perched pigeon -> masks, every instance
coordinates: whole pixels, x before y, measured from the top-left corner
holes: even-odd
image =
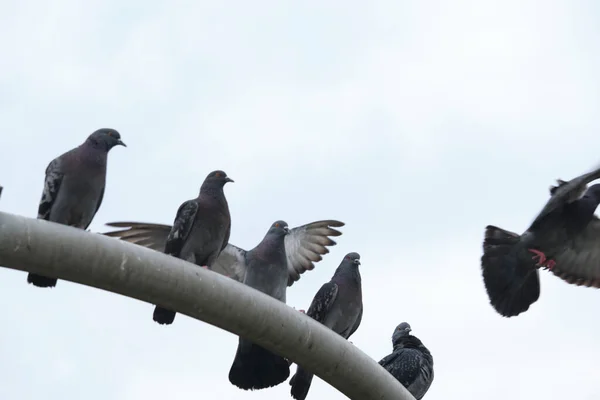
[[[289,276],[287,261],[285,240],[290,233],[287,222],[282,221],[276,221],[272,225],[261,242],[256,247],[245,254],[246,272],[242,283],[262,292],[284,303],[286,302],[286,292]],[[237,351],[229,373],[229,382],[242,389],[263,389],[277,385],[289,378],[289,364],[286,359],[268,351],[262,347],[240,337]]]
[[[353,252],[346,255],[329,282],[323,285],[314,297],[308,310],[307,315],[347,339],[357,330],[361,323],[363,311],[361,277],[359,270],[360,257],[358,253]],[[299,400],[306,399],[312,380],[313,374],[298,365],[296,373],[290,381],[292,398]]]
[[[126,146],[121,140],[119,132],[113,129],[104,128],[96,131],[89,136],[83,144],[65,153],[51,161],[46,169],[44,187],[38,211],[38,218],[53,222],[86,230],[101,205],[105,188],[108,152],[116,145]],[[41,287],[55,287],[58,279],[30,273],[27,278],[28,283]]]
[[[288,230],[287,224],[280,220],[273,224],[261,243],[249,252],[231,244],[227,245],[211,268],[214,271],[223,274],[285,302],[286,288],[299,280],[301,274],[314,268],[314,263],[320,261],[323,255],[329,252],[328,247],[336,244],[329,236],[340,236],[341,232],[331,228],[345,226],[341,221],[325,220],[311,223]],[[289,375],[289,362],[261,347],[240,339],[237,353],[229,375],[231,383],[243,389],[260,389],[274,386],[286,380]],[[171,227],[163,225],[128,222],[109,223],[108,225],[118,227],[130,227],[126,230],[109,232],[104,234],[160,251],[164,248],[166,239]]]
[[[411,328],[408,323],[403,322],[396,327],[392,336],[393,352],[378,363],[389,372],[395,378],[418,400],[422,399],[428,390],[434,378],[433,361],[432,355],[429,351],[418,338],[410,334]]]
[[[216,170],[207,175],[201,187],[197,198],[184,202],[179,208],[172,227],[166,239],[164,249],[165,253],[209,269],[215,262],[223,249],[227,246],[230,235],[231,221],[228,205],[223,189],[225,184],[232,181],[224,171]],[[160,324],[172,324],[176,314],[175,312],[156,305],[153,315],[153,320]]]
[[[299,280],[301,275],[306,271],[314,269],[314,263],[320,261],[323,255],[329,252],[326,246],[332,246],[337,243],[330,238],[340,236],[341,232],[331,227],[342,227],[345,223],[334,220],[322,220],[293,228],[285,238],[285,247],[287,260],[288,286]],[[114,237],[158,251],[163,252],[167,239],[172,227],[167,225],[133,222],[113,222],[105,225],[129,229],[107,232],[103,235]],[[247,251],[229,243],[223,250],[210,269],[243,283],[247,268],[246,259]]]
[[[548,269],[560,278],[572,284],[600,288],[600,220],[593,214],[600,201],[600,184],[593,185],[588,189],[586,184],[600,177],[600,168],[566,182],[558,179],[558,186],[550,186],[550,198],[542,210],[527,230],[521,235],[501,229],[492,225],[486,227],[481,261],[484,284],[491,304],[499,314],[508,318],[526,311],[539,298],[540,288],[538,268]]]

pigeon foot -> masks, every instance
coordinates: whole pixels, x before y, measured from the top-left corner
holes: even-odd
[[[207,268],[209,267],[204,265],[202,266],[200,267],[202,268],[209,269]]]
[[[533,249],[527,249],[535,255],[531,258],[534,260],[538,259],[536,266],[539,266],[549,270],[552,270],[556,264],[554,260],[546,258],[545,254],[541,251]]]

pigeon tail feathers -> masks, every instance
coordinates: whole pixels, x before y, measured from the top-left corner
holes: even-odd
[[[525,311],[539,298],[540,290],[538,271],[521,261],[516,247],[520,242],[521,236],[491,225],[486,227],[481,264],[484,283],[491,304],[503,317],[511,317],[516,316]]]
[[[158,323],[162,325],[166,324],[169,325],[173,323],[176,313],[173,311],[162,308],[163,307],[156,306],[153,315],[153,320]]]
[[[268,388],[278,385],[286,380],[289,376],[289,364],[286,359],[271,352],[258,345],[248,343],[244,343],[240,339],[240,343],[233,363],[229,373],[229,379],[232,384],[244,390],[255,390]]]
[[[39,275],[31,273],[29,273],[27,277],[27,282],[33,284],[34,286],[44,288],[49,287],[51,288],[56,286],[57,282],[57,278],[52,278]]]

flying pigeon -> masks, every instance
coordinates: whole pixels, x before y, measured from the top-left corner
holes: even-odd
[[[335,220],[321,220],[290,229],[290,234],[285,237],[285,247],[287,260],[288,286],[299,280],[301,275],[305,272],[314,269],[314,263],[322,260],[322,256],[329,252],[326,246],[332,246],[337,243],[330,238],[340,236],[341,232],[331,227],[342,227],[345,223]],[[109,226],[128,229],[107,232],[103,235],[114,237],[158,251],[164,252],[167,239],[172,227],[168,225],[134,222],[114,222],[105,224]],[[247,251],[230,243],[223,250],[213,264],[211,270],[241,282],[243,282],[247,268],[246,259]]]
[[[357,330],[361,323],[363,311],[361,277],[359,270],[360,260],[360,255],[354,251],[346,255],[332,277],[330,281],[322,286],[315,296],[306,314],[335,332],[347,339]],[[296,373],[290,381],[292,398],[299,400],[306,399],[312,380],[313,374],[298,365]]]
[[[225,184],[233,181],[222,170],[217,170],[210,173],[205,179],[196,198],[182,203],[177,212],[174,223],[165,240],[164,253],[210,269],[217,259],[223,249],[227,246],[230,235],[231,221],[228,205],[223,189]],[[175,312],[156,305],[153,315],[153,320],[160,324],[172,324],[176,314]]]
[[[550,198],[528,229],[521,235],[490,225],[486,227],[481,264],[484,283],[491,304],[498,313],[505,317],[516,316],[528,310],[531,305],[539,299],[540,289],[538,268],[549,269],[553,274],[571,284],[600,288],[600,220],[593,214],[600,201],[600,183],[587,188],[587,183],[600,178],[600,168],[567,181],[557,180],[558,185],[550,187]]]
[[[46,169],[44,187],[38,211],[38,219],[41,219],[86,230],[90,224],[101,205],[105,189],[108,153],[115,145],[127,146],[121,140],[120,133],[113,129],[104,128],[97,130],[90,135],[83,144],[65,153],[51,161]],[[29,273],[26,281],[38,287],[55,287],[58,279],[40,275]]]
[[[418,400],[422,399],[427,392],[434,378],[433,361],[432,355],[429,351],[418,338],[410,334],[411,328],[408,323],[403,322],[396,327],[392,336],[393,352],[381,360],[379,364],[389,372],[396,379]]]

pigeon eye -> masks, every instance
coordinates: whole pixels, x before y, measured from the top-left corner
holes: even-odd
[[[277,223],[276,222],[275,227],[279,228],[277,227],[280,227],[280,225],[281,224]]]
[[[215,172],[215,177],[221,177],[221,175],[218,171],[216,174]]]

